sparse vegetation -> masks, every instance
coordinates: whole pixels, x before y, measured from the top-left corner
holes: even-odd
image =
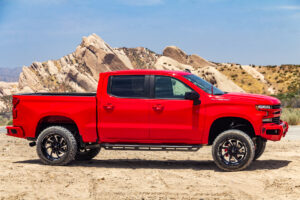
[[[299,94],[295,93],[288,93],[284,94],[283,93],[279,94],[273,97],[279,98],[281,102],[283,107],[290,108],[300,108],[300,92]]]
[[[11,118],[7,123],[6,125],[13,125],[13,120]]]
[[[289,125],[299,125],[300,123],[300,109],[298,108],[283,108],[281,118],[283,121],[287,121]]]
[[[252,93],[258,93],[262,94],[267,93],[267,90],[265,84],[264,84],[260,81],[256,79],[245,71],[240,65],[233,65],[232,63],[230,67],[229,67],[225,65],[221,66],[220,66],[216,69],[218,70],[223,74],[225,75],[235,83],[247,92]]]

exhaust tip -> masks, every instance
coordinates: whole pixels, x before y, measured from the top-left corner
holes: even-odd
[[[36,144],[36,142],[30,142],[29,145],[30,147],[34,147]]]

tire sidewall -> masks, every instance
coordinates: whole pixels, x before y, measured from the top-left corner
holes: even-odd
[[[256,160],[264,153],[266,146],[267,141],[261,138],[257,138],[255,142],[255,153],[254,160]]]
[[[80,150],[78,150],[76,156],[75,155],[75,160],[82,161],[90,160],[97,156],[99,153],[101,149],[100,146],[99,148],[95,148],[88,150],[90,151],[84,152],[80,152]]]
[[[63,165],[67,164],[73,160],[76,154],[77,150],[77,144],[75,138],[71,132],[67,129],[63,127],[57,126],[53,126],[47,128],[42,131],[38,138],[37,143],[37,153],[41,160],[44,164],[53,165]],[[59,159],[55,160],[51,160],[46,157],[43,152],[42,147],[43,140],[47,137],[53,134],[57,134],[64,138],[67,144],[67,150],[65,154]]]
[[[235,171],[242,170],[246,168],[250,165],[254,158],[255,153],[254,144],[250,137],[245,133],[239,130],[231,129],[233,130],[228,130],[221,133],[215,140],[212,147],[212,155],[215,162],[218,167],[223,170],[228,171]],[[229,165],[223,162],[223,161],[219,153],[219,148],[227,139],[235,139],[239,140],[245,145],[246,149],[246,154],[244,159],[239,164],[235,165]]]

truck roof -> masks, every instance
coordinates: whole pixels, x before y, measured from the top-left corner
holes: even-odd
[[[106,74],[110,74],[119,75],[117,74],[123,75],[127,74],[128,75],[140,74],[151,75],[159,74],[160,75],[164,74],[168,75],[171,74],[182,75],[186,75],[191,74],[191,73],[184,71],[180,71],[164,70],[160,70],[142,69],[136,69],[134,70],[125,70],[117,71],[103,72]]]

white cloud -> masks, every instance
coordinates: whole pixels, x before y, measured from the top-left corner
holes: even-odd
[[[151,6],[155,5],[162,4],[164,0],[117,0],[123,4],[137,6]]]
[[[300,10],[300,6],[290,5],[285,5],[283,6],[279,6],[278,9],[283,10]]]

